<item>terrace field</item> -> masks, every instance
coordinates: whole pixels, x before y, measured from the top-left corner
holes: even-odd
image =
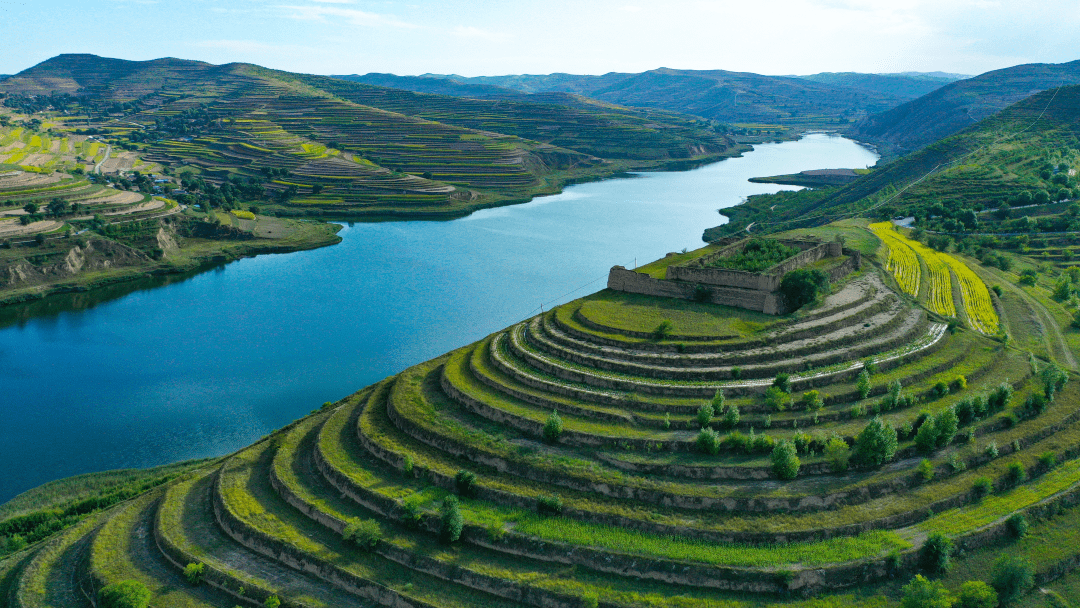
[[[1038,580],[1049,581],[1080,556],[1068,547],[1041,557],[1029,539],[1060,535],[1080,494],[1080,418],[1074,409],[1079,386],[1061,366],[947,320],[891,289],[884,268],[868,264],[807,309],[777,317],[711,305],[602,291],[544,313],[329,404],[250,447],[180,477],[0,561],[4,588],[18,607],[59,600],[62,563],[78,563],[78,586],[88,594],[121,580],[140,580],[163,605],[220,605],[278,597],[283,605],[540,606],[614,606],[889,605],[924,560],[928,537],[943,532],[963,551],[943,580],[950,589],[984,574],[993,555],[1013,543],[1034,561]],[[867,438],[879,427],[892,434],[895,443],[882,454],[870,450]],[[846,224],[835,229],[875,244],[882,229]],[[1010,518],[1020,515],[1031,526],[1024,541],[1009,540]],[[177,584],[187,564],[204,564],[200,584]],[[1001,306],[1003,325],[1024,323],[1023,313]],[[670,333],[650,335],[664,321]]]

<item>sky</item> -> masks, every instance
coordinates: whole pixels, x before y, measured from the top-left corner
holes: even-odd
[[[453,73],[467,76],[512,74],[638,72],[655,68],[720,69],[777,75],[843,71],[871,72],[940,71],[972,75],[1022,63],[1080,60],[1080,0],[741,0],[737,1],[535,0],[455,0],[404,2],[343,0],[0,0],[0,74],[13,74],[60,53],[88,53],[137,61],[169,56],[218,63],[242,61],[289,71],[322,74],[385,72],[400,74]]]

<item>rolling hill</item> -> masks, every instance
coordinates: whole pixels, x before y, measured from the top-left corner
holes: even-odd
[[[136,149],[148,160],[222,184],[226,180],[262,180],[269,174],[270,206],[285,214],[355,217],[394,215],[453,217],[483,206],[526,200],[537,193],[553,192],[569,180],[592,178],[634,168],[661,168],[672,163],[700,162],[738,153],[742,149],[708,122],[672,113],[621,108],[560,94],[539,100],[479,100],[411,92],[317,76],[286,73],[247,64],[216,65],[170,58],[138,62],[84,55],[62,55],[17,74],[0,85],[0,92],[36,99],[30,105],[66,108],[63,125],[103,133],[112,143]]]
[[[1080,60],[1061,64],[1026,64],[989,72],[970,78],[953,82],[919,98],[861,120],[850,132],[853,137],[873,143],[890,155],[916,150],[973,124],[1035,93],[1064,85],[1080,83]]]

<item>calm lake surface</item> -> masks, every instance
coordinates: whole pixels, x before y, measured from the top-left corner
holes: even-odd
[[[688,172],[654,173],[569,187],[564,193],[517,206],[481,211],[459,221],[358,224],[343,227],[341,244],[317,250],[244,259],[191,277],[173,277],[98,293],[67,296],[7,312],[0,333],[0,503],[25,490],[53,479],[96,470],[150,466],[233,451],[317,408],[405,368],[471,342],[548,307],[603,289],[610,266],[644,264],[671,251],[700,247],[702,230],[727,221],[716,210],[738,204],[747,195],[794,188],[747,182],[747,178],[816,169],[873,165],[877,155],[849,140],[816,133],[796,142],[760,145],[753,152]]]

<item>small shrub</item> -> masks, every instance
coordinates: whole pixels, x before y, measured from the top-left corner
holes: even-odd
[[[747,451],[748,445],[748,437],[737,431],[731,431],[723,441],[724,446],[729,450],[734,452]],[[701,441],[701,436],[699,433],[698,441]]]
[[[959,594],[957,598],[957,608],[995,608],[998,604],[998,594],[990,585],[982,581],[973,581],[965,581],[961,586]]]
[[[973,493],[976,501],[980,501],[987,496],[993,491],[993,484],[989,477],[982,476],[973,481]]]
[[[410,501],[406,501],[402,503],[402,514],[401,518],[402,524],[409,528],[415,529],[419,527],[423,517],[419,507],[414,503]]]
[[[1047,451],[1039,456],[1038,465],[1040,472],[1044,473],[1050,470],[1057,465],[1057,455],[1052,451]]]
[[[949,394],[949,388],[948,384],[943,381],[939,381],[933,386],[932,393],[935,398],[941,398]]]
[[[954,391],[958,391],[963,390],[967,388],[967,381],[965,376],[959,375],[951,384],[950,388]]]
[[[403,467],[403,474],[407,477],[412,477],[413,473],[414,465],[414,461],[412,456],[407,454],[404,458]]]
[[[263,603],[264,608],[280,608],[281,604],[280,598],[276,594],[268,596]]]
[[[774,473],[778,478],[786,480],[794,479],[798,474],[801,464],[800,460],[797,455],[797,450],[793,442],[783,440],[776,444],[772,451],[771,457],[772,463],[772,469]]]
[[[769,407],[778,411],[782,411],[786,410],[790,399],[790,394],[775,386],[770,386],[765,393],[765,404]]]
[[[582,595],[580,604],[581,608],[598,608],[599,603],[599,599],[598,595],[594,592],[587,592]]]
[[[984,454],[992,459],[998,457],[999,453],[997,446],[995,441],[990,441],[984,449]]]
[[[657,340],[661,340],[665,339],[671,335],[674,326],[671,320],[663,319],[652,332],[653,339]]]
[[[699,433],[696,440],[696,444],[699,451],[711,455],[715,455],[719,452],[720,444],[719,434],[712,428],[703,428]]]
[[[802,405],[809,411],[816,411],[821,409],[824,405],[824,400],[818,390],[811,390],[810,391],[804,392],[802,398]]]
[[[876,363],[872,357],[869,357],[863,360],[863,370],[871,375],[876,373],[877,371]]]
[[[548,443],[553,444],[557,442],[563,431],[563,424],[557,412],[558,411],[552,411],[543,428],[543,439]]]
[[[890,578],[894,578],[901,573],[903,566],[903,559],[899,549],[893,549],[885,556],[885,564],[888,575]]]
[[[1034,586],[1034,568],[1029,560],[1022,556],[1006,553],[997,559],[993,566],[991,583],[998,593],[1001,605],[1006,606],[1012,603]]]
[[[450,495],[445,497],[441,506],[441,518],[440,539],[445,543],[452,543],[459,540],[463,529],[464,523],[463,517],[460,511],[459,501],[456,496]]]
[[[1017,513],[1009,517],[1006,521],[1006,527],[1012,537],[1019,539],[1024,537],[1028,530],[1028,522],[1026,518],[1023,514]]]
[[[933,576],[941,576],[948,572],[951,565],[951,556],[954,546],[952,541],[942,533],[935,532],[925,541],[920,552],[920,564],[923,570]]]
[[[850,456],[850,448],[846,442],[838,436],[833,435],[828,441],[825,446],[825,456],[829,463],[832,471],[836,473],[842,472],[847,470]]]
[[[923,459],[916,469],[917,476],[924,482],[928,482],[932,480],[935,474],[934,467],[931,461],[927,459]]]
[[[790,374],[782,372],[777,374],[773,381],[772,386],[779,388],[782,392],[791,393],[791,387]]]
[[[775,446],[775,441],[771,436],[763,434],[761,435],[755,435],[752,428],[751,430],[750,441],[750,451],[754,453],[771,453]]]
[[[546,494],[539,496],[537,504],[538,512],[542,514],[558,515],[562,513],[563,509],[563,505],[560,494]]]
[[[455,477],[455,486],[458,494],[467,497],[473,497],[476,493],[476,481],[477,477],[475,473],[465,470],[459,470]]]
[[[197,586],[202,582],[205,565],[202,563],[188,563],[183,570],[183,575],[188,584],[193,586]]]
[[[737,380],[741,378],[741,368],[736,366],[731,369],[731,378]]]
[[[707,428],[710,424],[713,418],[715,412],[711,403],[705,403],[700,406],[697,412],[697,421],[700,428]]]
[[[974,419],[974,413],[971,399],[963,399],[954,404],[954,410],[958,418],[959,424],[967,424]]]
[[[358,547],[367,551],[373,550],[382,538],[382,532],[380,524],[377,520],[370,519],[366,520],[353,521],[346,525],[342,533],[342,537],[344,541],[352,543]]]
[[[931,581],[921,575],[917,575],[902,589],[903,595],[900,604],[901,608],[951,608],[953,601],[949,593],[942,583],[938,581]]]
[[[1006,487],[1012,488],[1024,482],[1026,478],[1026,472],[1022,462],[1015,461],[1008,464],[1004,478]]]
[[[671,421],[670,412],[665,412],[663,423],[663,428],[668,431],[671,427]]]
[[[927,453],[933,450],[937,446],[938,436],[938,431],[933,419],[928,419],[919,426],[915,438],[915,443],[918,450],[923,453]]]
[[[792,441],[796,447],[798,453],[803,454],[808,454],[812,440],[811,436],[805,433],[797,432],[792,436]]]
[[[104,608],[146,608],[149,604],[152,595],[150,591],[143,583],[133,580],[125,580],[102,587],[99,593],[99,607]]]

